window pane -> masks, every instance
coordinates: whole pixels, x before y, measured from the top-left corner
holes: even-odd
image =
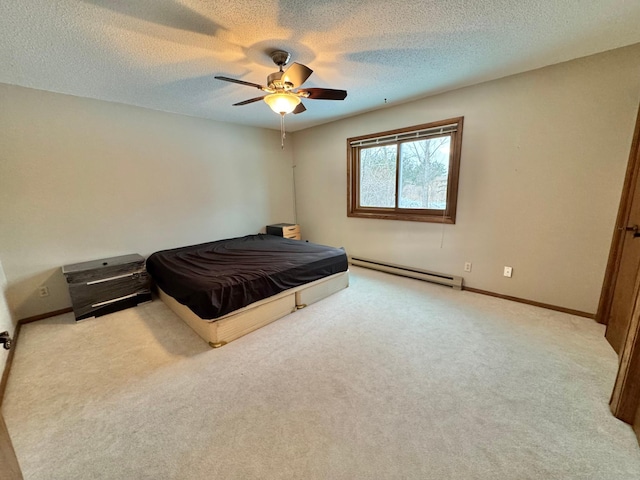
[[[446,205],[451,136],[441,137],[402,143],[400,147],[400,189],[399,208],[433,209],[444,210]]]
[[[395,207],[396,187],[396,145],[365,148],[360,149],[360,206],[365,207]]]

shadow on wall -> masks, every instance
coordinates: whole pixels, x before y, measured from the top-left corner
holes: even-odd
[[[16,282],[9,283],[5,291],[5,296],[7,303],[15,318],[22,319],[71,307],[71,302],[66,281],[60,268],[55,268],[44,271]],[[46,288],[46,292],[40,292],[41,287]]]
[[[7,281],[2,264],[0,261],[0,332],[8,330],[12,336],[17,323],[17,319],[15,314],[10,307]]]
[[[1,285],[4,287],[1,292],[2,296],[0,300],[0,331],[9,330],[12,335],[16,325],[17,325],[17,320],[16,316],[12,310],[9,306],[8,294],[7,293],[8,289],[5,285]]]
[[[17,324],[17,319],[15,315],[9,307],[7,282],[0,262],[0,332],[8,331],[10,337],[15,337],[15,328]],[[3,348],[0,348],[0,375],[4,370],[9,352]]]

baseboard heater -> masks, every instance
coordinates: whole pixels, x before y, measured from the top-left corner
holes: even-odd
[[[351,256],[348,261],[354,265],[412,278],[418,279],[448,286],[458,290],[462,289],[463,278],[458,276],[428,271],[411,267],[397,265],[359,257]]]

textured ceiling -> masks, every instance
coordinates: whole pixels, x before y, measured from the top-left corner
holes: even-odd
[[[306,113],[286,116],[288,130],[296,130],[375,109],[420,97],[640,42],[640,0],[266,0],[1,0],[0,5],[0,82],[236,123],[278,129],[279,120],[263,101],[235,108],[230,104],[260,95],[256,89],[215,80],[214,75],[225,75],[264,85],[268,74],[277,70],[267,53],[277,48],[291,52],[293,61],[309,66],[315,72],[303,86],[345,89],[349,92],[346,101],[305,100]]]

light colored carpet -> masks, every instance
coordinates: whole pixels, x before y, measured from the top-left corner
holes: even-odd
[[[214,351],[159,301],[77,324],[69,314],[26,325],[22,329],[4,404],[4,414],[26,479],[549,479],[640,479],[640,450],[631,428],[610,415],[608,401],[616,372],[616,356],[603,337],[603,327],[590,320],[355,267],[351,270],[351,287]]]

